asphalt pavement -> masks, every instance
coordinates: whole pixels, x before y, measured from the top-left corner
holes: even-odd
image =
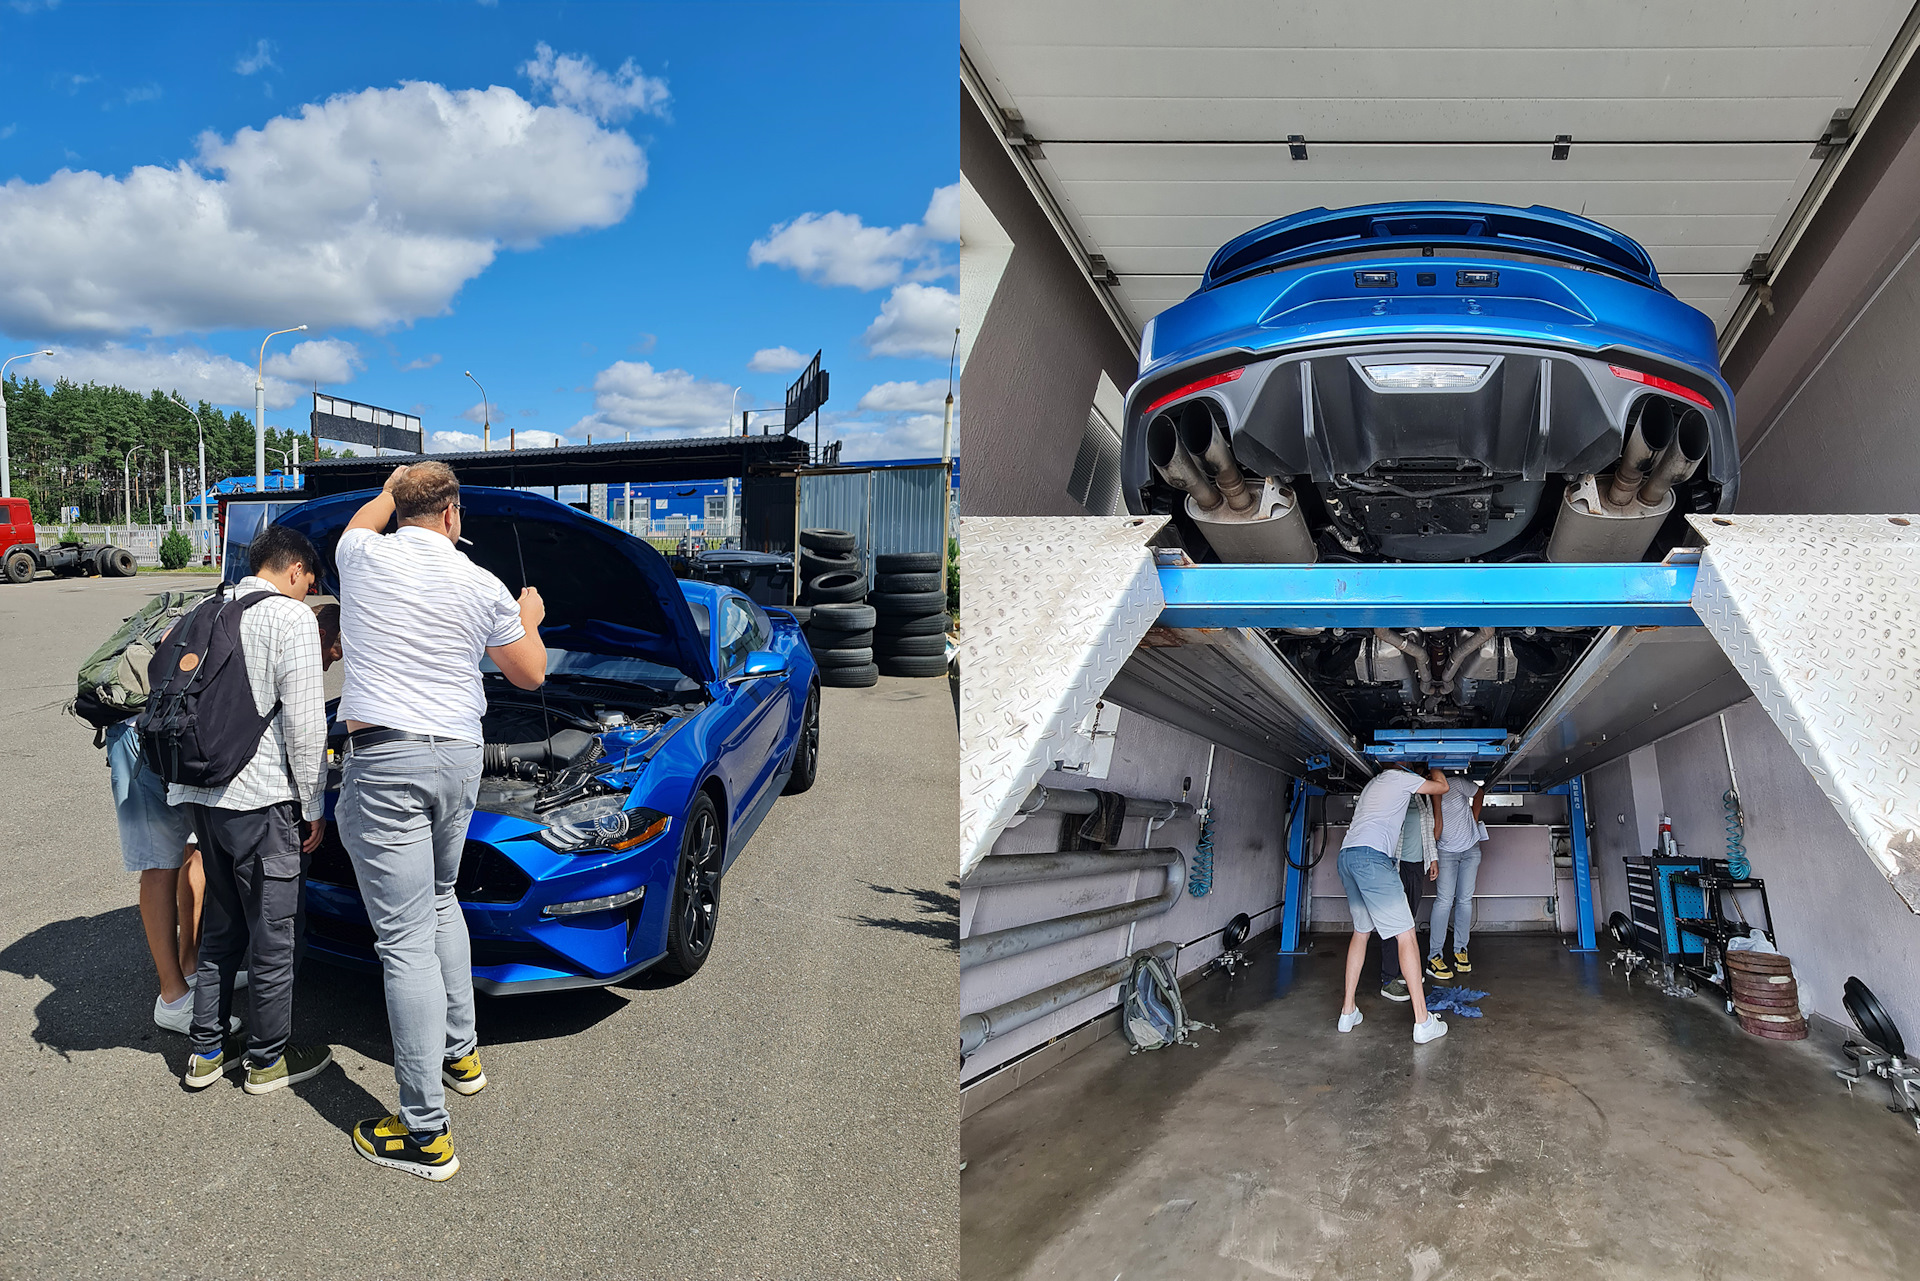
[[[136,877],[121,870],[105,761],[86,726],[64,712],[79,662],[153,591],[209,579],[145,574],[131,580],[46,580],[0,590],[0,1116],[0,1276],[949,1278],[958,1271],[957,1109],[951,1052],[957,996],[957,734],[946,682],[884,678],[871,690],[824,690],[820,779],[808,794],[783,798],[725,879],[715,951],[698,976],[675,984],[645,976],[615,988],[480,1000],[479,1028],[489,1087],[471,1099],[448,1093],[461,1172],[439,1185],[364,1162],[351,1148],[349,1126],[397,1107],[379,978],[308,963],[296,984],[295,1040],[331,1043],[336,1064],[311,1082],[261,1098],[243,1094],[234,1078],[198,1094],[180,1086],[188,1044],[150,1019],[157,987],[136,911]]]

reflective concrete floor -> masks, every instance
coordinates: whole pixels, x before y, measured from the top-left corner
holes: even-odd
[[[1473,986],[1489,991],[1480,1020],[1450,1018],[1450,1036],[1426,1047],[1411,1044],[1409,1011],[1362,985],[1363,1025],[1345,1036],[1336,1031],[1341,944],[1302,959],[1274,958],[1273,934],[1248,945],[1255,964],[1231,983],[1212,978],[1191,994],[1191,1016],[1221,1028],[1197,1033],[1200,1047],[1130,1057],[1120,1036],[1109,1037],[971,1118],[962,1127],[962,1275],[968,1278],[1413,1278],[1897,1277],[1920,1268],[1920,1135],[1888,1109],[1884,1083],[1862,1086],[1854,1098],[1830,1072],[1845,1060],[1817,1042],[1775,1043],[1747,1036],[1711,997],[1668,998],[1638,977],[1630,989],[1597,958],[1573,956],[1551,937],[1476,937]]]

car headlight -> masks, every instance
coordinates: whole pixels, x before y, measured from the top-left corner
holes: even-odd
[[[624,797],[609,795],[564,806],[550,815],[548,828],[538,834],[541,841],[557,851],[569,853],[606,849],[619,851],[634,848],[663,834],[669,826],[668,815],[646,808],[624,809]]]

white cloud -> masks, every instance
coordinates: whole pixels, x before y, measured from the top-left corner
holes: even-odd
[[[442,357],[440,353],[432,353],[426,356],[414,359],[398,366],[402,372],[409,372],[421,370],[433,367],[440,363]]]
[[[263,38],[258,40],[255,48],[251,53],[243,54],[236,60],[233,71],[242,76],[251,76],[265,69],[278,69],[278,65],[272,57],[275,47],[272,41]]]
[[[878,383],[860,398],[857,406],[858,410],[882,412],[917,411],[942,414],[948,385],[939,379],[924,382],[903,381]]]
[[[460,412],[459,417],[476,424],[483,424],[491,417],[500,417],[500,406],[498,402],[477,403]]]
[[[350,381],[355,371],[365,367],[365,362],[355,345],[342,339],[329,338],[296,343],[288,352],[271,354],[265,363],[265,370],[282,378],[304,383],[338,384]]]
[[[595,411],[575,424],[572,433],[591,432],[604,441],[626,431],[683,436],[724,434],[732,430],[731,417],[735,400],[732,384],[700,378],[682,369],[656,370],[646,362],[618,361],[595,378]]]
[[[949,356],[959,323],[959,296],[946,288],[906,282],[896,287],[864,334],[863,341],[873,356]]]
[[[484,444],[481,433],[446,430],[435,430],[427,434],[427,453],[454,453],[481,450]],[[520,429],[511,436],[511,442],[516,449],[543,448],[572,443],[560,434],[546,431]],[[495,451],[507,450],[509,443],[509,433],[503,428],[494,432],[492,446]]]
[[[784,372],[797,370],[806,367],[810,362],[810,358],[791,348],[784,346],[757,350],[747,364],[748,370],[755,372]]]
[[[942,414],[917,414],[880,422],[852,421],[835,425],[830,437],[842,441],[842,458],[847,461],[912,458],[939,458],[943,421]],[[956,451],[959,418],[956,413]]]
[[[220,406],[250,408],[254,402],[255,368],[228,356],[214,354],[192,346],[167,350],[150,346],[139,348],[109,343],[97,348],[56,348],[53,356],[40,356],[12,364],[8,376],[37,379],[48,387],[61,378],[74,382],[121,386],[143,394],[152,389],[178,393],[192,405],[203,399]],[[265,401],[270,408],[284,409],[295,405],[308,390],[277,375],[277,369],[265,376]]]
[[[954,269],[944,258],[940,246],[958,239],[958,185],[936,190],[922,222],[897,227],[866,227],[859,215],[835,210],[824,214],[809,212],[772,228],[766,238],[752,242],[748,256],[754,266],[770,264],[790,269],[812,283],[874,290],[905,280],[931,280],[948,274]]]
[[[444,312],[460,288],[489,265],[502,248],[532,248],[545,238],[611,225],[623,219],[646,178],[645,156],[632,139],[567,106],[534,106],[506,87],[455,91],[429,82],[336,96],[228,137],[203,133],[196,156],[171,168],[139,165],[123,177],[63,169],[39,184],[15,179],[0,187],[0,331],[103,338],[225,328],[276,328],[303,321],[317,328],[384,328]]]
[[[543,41],[536,46],[535,57],[520,68],[537,90],[546,90],[557,105],[579,111],[604,123],[618,122],[638,112],[666,117],[670,94],[665,80],[644,75],[630,57],[613,73],[602,72],[589,55],[558,54]]]
[[[428,434],[426,453],[451,453],[481,450],[483,442],[480,434],[446,430],[435,430]]]

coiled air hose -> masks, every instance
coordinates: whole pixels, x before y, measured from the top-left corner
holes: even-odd
[[[1723,809],[1725,818],[1726,854],[1730,876],[1738,881],[1750,877],[1751,867],[1744,846],[1744,826],[1743,813],[1737,791],[1730,788],[1723,795]]]
[[[1200,817],[1194,857],[1188,871],[1186,891],[1189,896],[1196,898],[1205,897],[1211,890],[1214,863],[1213,818],[1210,809],[1202,809]]]

